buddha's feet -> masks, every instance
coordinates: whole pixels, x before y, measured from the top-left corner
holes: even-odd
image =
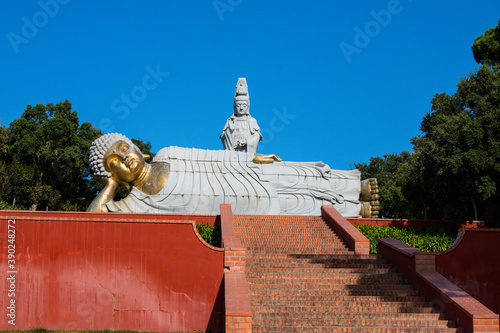
[[[361,209],[360,214],[363,218],[378,218],[379,214],[380,205],[379,198],[379,194],[378,183],[376,178],[372,178],[361,181],[361,188],[359,200],[362,205]]]

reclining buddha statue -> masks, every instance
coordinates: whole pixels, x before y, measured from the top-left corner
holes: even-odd
[[[95,179],[104,186],[86,211],[105,212],[171,213],[180,214],[219,214],[220,204],[231,204],[234,214],[278,215],[320,215],[321,205],[333,205],[344,217],[378,217],[378,187],[376,179],[360,180],[360,172],[356,170],[334,170],[322,162],[285,162],[275,155],[263,155],[254,153],[261,138],[256,120],[248,120],[249,99],[244,112],[246,119],[237,119],[248,124],[231,125],[229,118],[221,136],[225,150],[208,150],[192,148],[168,147],[161,149],[149,164],[145,161],[150,157],[143,154],[126,136],[116,133],[105,134],[92,143],[90,157],[90,168]],[[119,185],[131,190],[126,197],[117,201],[113,199]],[[235,102],[243,100],[247,82],[236,91]]]

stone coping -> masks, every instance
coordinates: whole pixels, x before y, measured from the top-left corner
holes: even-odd
[[[368,255],[370,250],[370,243],[368,239],[358,230],[344,217],[331,205],[325,205],[321,207],[322,217],[328,222],[344,241],[346,242],[350,249],[354,250],[355,254],[362,255]]]

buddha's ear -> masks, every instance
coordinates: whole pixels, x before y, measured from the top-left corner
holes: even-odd
[[[144,160],[148,160],[152,157],[150,155],[144,154],[143,155]]]

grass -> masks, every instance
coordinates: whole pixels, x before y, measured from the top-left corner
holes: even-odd
[[[428,228],[418,227],[398,227],[378,226],[360,225],[354,225],[362,234],[370,240],[370,253],[377,253],[378,241],[379,238],[393,238],[426,252],[441,252],[446,250],[452,245],[456,238],[458,231],[452,228],[432,227]]]

